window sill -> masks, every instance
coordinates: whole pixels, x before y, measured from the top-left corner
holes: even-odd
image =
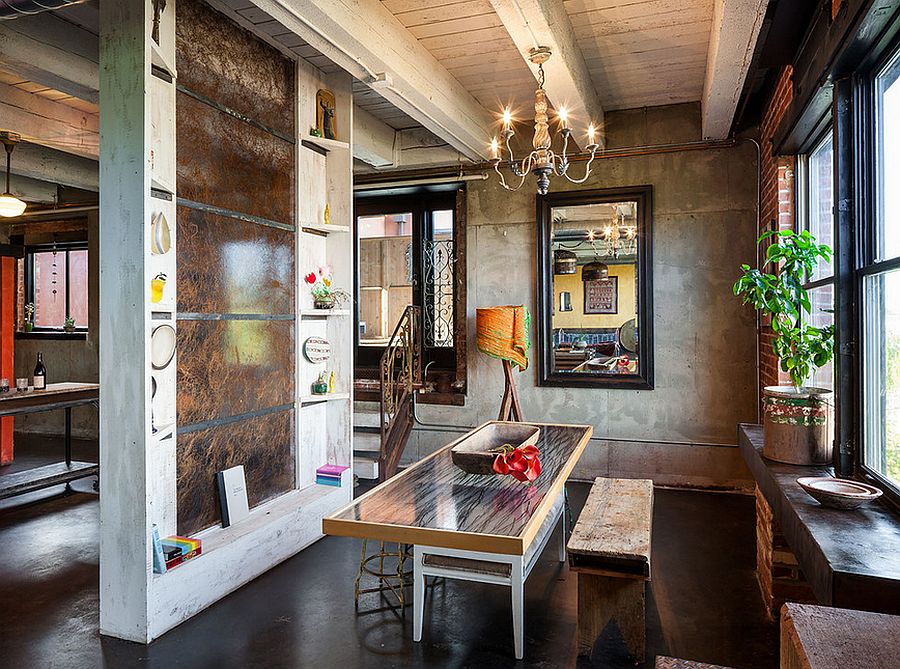
[[[14,339],[31,340],[86,340],[87,336],[87,331],[78,331],[70,333],[61,331],[33,331],[29,332],[15,332]]]

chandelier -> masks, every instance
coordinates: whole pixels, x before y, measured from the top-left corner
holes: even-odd
[[[499,168],[502,161],[500,145],[496,136],[491,141],[491,162],[500,179],[501,186],[510,191],[516,191],[522,187],[528,174],[532,173],[537,178],[537,193],[544,196],[548,192],[551,175],[563,176],[572,183],[581,184],[591,175],[591,164],[599,147],[596,138],[597,130],[591,122],[588,126],[588,145],[584,148],[591,153],[583,177],[577,180],[567,175],[570,165],[567,153],[571,130],[568,125],[568,116],[565,107],[559,107],[557,114],[561,127],[559,132],[563,142],[562,155],[557,155],[551,148],[551,136],[549,130],[548,104],[544,84],[545,79],[543,65],[551,56],[549,47],[538,47],[530,51],[529,58],[538,68],[538,88],[535,92],[533,150],[520,161],[516,161],[509,141],[515,134],[512,125],[511,113],[508,107],[503,111],[503,129],[501,133],[502,141],[509,156],[508,167],[520,181],[517,186],[509,186]]]
[[[614,219],[600,231],[590,230],[587,234],[588,239],[595,248],[594,243],[598,238],[605,243],[605,255],[616,258],[620,255],[633,255],[636,251],[637,226],[633,225],[625,225],[625,213],[621,213],[620,220]]]

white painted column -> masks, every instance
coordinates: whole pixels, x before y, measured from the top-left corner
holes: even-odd
[[[100,366],[101,400],[100,421],[101,507],[100,556],[100,631],[104,634],[141,642],[147,641],[151,548],[149,539],[147,454],[150,398],[149,377],[148,312],[145,295],[149,279],[145,263],[146,218],[150,185],[148,90],[150,63],[148,20],[152,0],[119,0],[101,3],[100,78],[100,262]]]

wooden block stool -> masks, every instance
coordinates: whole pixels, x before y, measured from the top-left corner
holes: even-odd
[[[645,581],[650,580],[650,562],[653,484],[647,480],[596,478],[567,545],[570,568],[578,574],[578,601],[579,655],[590,655],[597,638],[610,622],[616,623],[631,654],[638,663],[643,662],[645,654]]]
[[[664,656],[657,656],[655,664],[655,669],[731,669],[724,666],[686,660]]]

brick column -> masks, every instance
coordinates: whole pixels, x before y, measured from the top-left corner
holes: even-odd
[[[786,601],[806,603],[816,603],[815,597],[800,568],[796,558],[774,520],[770,506],[757,486],[756,493],[757,572],[757,576],[765,608],[770,619],[776,619],[782,606]]]

